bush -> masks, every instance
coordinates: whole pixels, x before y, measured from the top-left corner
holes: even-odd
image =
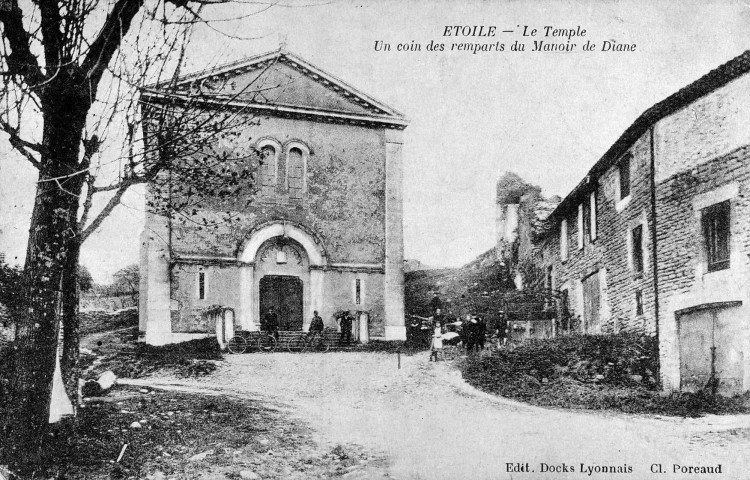
[[[217,368],[213,361],[224,360],[217,341],[213,336],[207,338],[160,346],[154,346],[143,343],[138,343],[127,349],[122,350],[104,359],[96,371],[112,370],[118,377],[135,378],[141,377],[157,370],[169,369],[182,376],[199,376],[211,374]]]
[[[568,408],[599,409],[613,409],[633,413],[654,413],[670,415],[695,416],[704,413],[734,413],[748,411],[746,397],[725,398],[704,393],[679,393],[664,395],[656,391],[655,375],[658,356],[658,347],[655,338],[624,334],[614,335],[578,335],[530,341],[521,345],[504,348],[490,355],[468,357],[461,367],[465,380],[481,390],[538,405]]]
[[[394,353],[400,352],[407,355],[411,355],[419,351],[423,351],[428,349],[428,347],[421,345],[413,345],[408,342],[399,340],[372,340],[368,343],[363,345],[359,345],[356,351],[378,352],[385,353]]]

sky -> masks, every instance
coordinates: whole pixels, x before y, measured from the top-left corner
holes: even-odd
[[[289,50],[403,113],[412,121],[403,134],[405,256],[433,266],[460,266],[493,246],[495,237],[494,183],[504,171],[514,171],[547,193],[565,196],[585,175],[588,170],[643,111],[714,68],[750,48],[750,2],[580,1],[336,1],[321,3],[309,1],[273,6],[251,16],[259,7],[238,5],[204,9],[205,17],[225,20],[196,30],[188,54],[187,72],[274,50],[284,41]],[[99,282],[107,282],[116,270],[137,261],[144,209],[142,191],[136,188],[83,247],[81,261]],[[36,177],[32,169],[8,150],[5,139],[0,137],[0,248],[10,261],[23,261]],[[544,26],[587,33],[569,40],[578,45],[573,52],[531,52],[533,40],[567,44],[567,37],[544,37]],[[445,26],[495,26],[495,37],[445,37]],[[451,43],[504,43],[505,51],[450,51]],[[604,41],[635,45],[635,52],[600,51]],[[421,51],[398,51],[398,44],[421,44]],[[426,51],[430,41],[447,45],[443,52]],[[391,51],[375,51],[377,40],[391,44]],[[510,51],[514,40],[526,44],[525,52]],[[537,37],[522,37],[524,26],[537,30]],[[596,44],[594,51],[581,51],[586,40]]]

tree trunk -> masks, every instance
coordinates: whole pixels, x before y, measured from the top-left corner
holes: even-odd
[[[71,247],[78,231],[77,214],[84,177],[80,172],[79,157],[81,140],[89,105],[87,89],[81,88],[86,82],[77,82],[62,73],[48,88],[42,100],[44,153],[42,159],[36,198],[31,220],[24,272],[24,307],[16,326],[16,332],[13,374],[10,379],[8,412],[3,424],[2,440],[0,444],[0,464],[11,464],[21,471],[34,470],[41,460],[43,443],[48,427],[50,400],[61,319],[60,306],[64,272],[69,268],[75,271],[79,249]]]
[[[66,392],[72,404],[75,412],[77,411],[79,371],[77,367],[79,359],[79,307],[80,291],[78,279],[78,268],[80,248],[80,236],[77,231],[76,236],[71,239],[68,249],[68,254],[62,280],[62,341],[61,372]]]

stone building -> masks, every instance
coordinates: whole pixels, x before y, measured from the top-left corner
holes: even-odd
[[[554,288],[564,293],[572,312],[581,316],[581,330],[593,333],[629,331],[658,335],[662,384],[666,390],[694,390],[712,384],[725,394],[749,390],[750,382],[750,257],[750,50],[714,70],[645,111],[598,160],[585,177],[549,215],[550,233],[539,241],[534,259],[547,273]]]
[[[562,199],[556,196],[546,198],[541,193],[541,188],[527,182],[513,172],[505,172],[496,183],[496,252],[498,259],[504,262],[518,289],[537,290],[551,287],[545,278],[545,272],[538,268],[527,268],[539,264],[539,256],[546,233],[550,227],[549,216]]]
[[[141,251],[140,326],[149,344],[161,344],[188,339],[214,331],[203,312],[214,304],[233,309],[235,329],[258,330],[262,313],[274,306],[283,330],[306,330],[316,309],[329,327],[336,328],[334,313],[343,310],[366,312],[370,338],[405,339],[403,292],[402,178],[402,132],[408,123],[403,115],[284,49],[178,79],[176,94],[153,89],[144,93],[141,101],[154,105],[181,94],[187,99],[195,88],[202,88],[201,104],[206,109],[229,105],[248,119],[239,126],[237,138],[246,139],[265,159],[259,173],[257,193],[233,202],[230,213],[241,221],[218,230],[202,229],[197,224],[175,222],[153,213],[147,215]],[[208,202],[198,214],[217,215],[228,207]]]

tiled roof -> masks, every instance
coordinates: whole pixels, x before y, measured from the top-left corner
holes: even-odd
[[[580,198],[587,193],[591,188],[590,180],[596,179],[616,162],[622,154],[655,123],[750,71],[750,49],[717,68],[658,103],[649,108],[636,119],[598,161],[594,165],[584,179],[570,192],[550,215],[550,219],[564,214],[572,207],[576,206]]]

